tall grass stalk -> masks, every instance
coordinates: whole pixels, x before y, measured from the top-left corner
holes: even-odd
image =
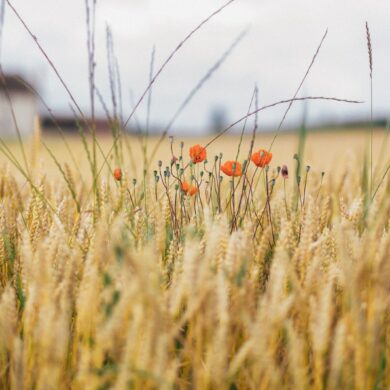
[[[368,24],[368,21],[365,25],[366,29],[366,34],[368,54],[369,64],[370,89],[370,198],[372,197],[373,183],[373,130],[374,132],[373,125],[374,127],[373,118],[373,62],[372,49],[371,36]]]
[[[183,101],[178,108],[168,123],[164,128],[160,137],[149,158],[149,165],[153,161],[162,143],[166,137],[175,122],[179,116],[205,84],[222,65],[241,41],[244,39],[248,32],[248,30],[245,30],[239,34],[237,38],[233,41],[229,47],[215,63],[197,83],[191,90]]]
[[[279,124],[269,148],[270,152],[272,148],[274,143],[275,142],[278,135],[287,116],[287,115],[291,108],[302,87],[310,72],[313,66],[322,46],[326,38],[328,33],[328,29],[327,28],[324,34],[325,35],[323,35],[319,44],[303,77],[298,87],[285,112]]]

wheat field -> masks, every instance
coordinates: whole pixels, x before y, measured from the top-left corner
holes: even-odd
[[[184,139],[183,157],[170,164],[170,141],[166,140],[158,154],[164,161],[151,163],[150,172],[143,178],[141,141],[131,139],[137,170],[127,161],[118,166],[114,156],[109,159],[94,187],[88,169],[76,170],[57,138],[42,138],[38,131],[33,140],[25,146],[29,174],[24,177],[13,164],[4,162],[0,177],[0,382],[2,388],[23,389],[310,389],[385,389],[390,387],[389,344],[390,236],[389,232],[390,182],[386,176],[375,195],[369,193],[364,156],[367,132],[308,133],[307,156],[297,172],[298,156],[293,159],[298,140],[297,134],[283,134],[276,140],[272,161],[259,169],[252,162],[244,166],[242,177],[227,176],[210,168],[236,156],[239,137],[223,137],[208,150],[208,163],[190,163],[189,148],[196,139]],[[267,147],[272,135],[259,133],[255,148]],[[185,193],[177,183],[196,183],[197,190],[194,196]],[[82,155],[82,141],[71,138],[69,142],[75,155]],[[375,153],[383,143],[384,133],[375,133]],[[248,153],[249,139],[243,138],[242,155]],[[109,139],[99,139],[103,149],[109,150]],[[180,141],[175,139],[172,148],[180,154]],[[9,148],[16,156],[20,151],[15,143]],[[278,165],[286,164],[290,173],[278,170]],[[113,177],[114,167],[121,169],[120,175]],[[203,138],[196,141],[203,145],[207,140]],[[43,145],[55,155],[55,161]]]
[[[29,83],[21,84],[40,101],[41,109],[60,132],[55,135],[42,134],[39,118],[35,121],[34,134],[23,139],[1,65],[0,80],[16,132],[14,141],[0,140],[0,388],[17,390],[108,389],[293,390],[390,389],[390,192],[389,129],[374,128],[373,81],[374,64],[369,25],[365,23],[371,103],[369,126],[364,129],[307,131],[304,120],[299,132],[284,132],[284,122],[294,102],[327,101],[357,105],[364,101],[331,96],[301,96],[304,85],[329,30],[326,30],[292,98],[259,107],[256,84],[247,114],[215,136],[168,137],[174,121],[245,36],[245,30],[190,91],[161,137],[148,135],[152,93],[156,81],[184,45],[209,21],[223,12],[234,0],[227,1],[190,30],[157,67],[152,49],[148,82],[136,101],[122,102],[121,76],[110,26],[106,25],[106,56],[111,97],[101,96],[96,75],[96,0],[85,0],[86,48],[89,104],[78,99],[55,64],[39,38],[11,0],[0,1],[0,36],[1,40],[5,6],[30,39],[66,93],[79,135],[64,135],[50,105]],[[277,134],[261,131],[260,111],[284,104],[286,108]],[[139,136],[128,136],[125,130],[133,126],[139,106],[146,112],[147,124]],[[112,136],[97,134],[96,118],[102,111]],[[228,131],[242,126],[241,136]]]
[[[354,128],[350,129],[337,128],[317,130],[307,133],[305,143],[305,163],[319,172],[324,171],[330,174],[335,171],[339,171],[339,166],[347,164],[351,159],[358,159],[360,164],[367,150],[367,145],[370,139],[369,128]],[[278,132],[277,138],[272,146],[273,154],[272,166],[275,168],[284,164],[293,164],[293,156],[298,150],[300,137],[296,131],[286,132]],[[142,136],[129,136],[124,144],[124,168],[132,179],[142,175],[142,164],[137,163],[143,160],[143,146],[144,140]],[[33,137],[24,141],[29,164],[32,158],[45,175],[54,177],[59,174],[56,165],[44,147]],[[240,136],[236,133],[234,134],[228,133],[213,143],[208,148],[210,157],[222,153],[228,158],[235,158]],[[79,173],[87,179],[89,166],[83,145],[78,135],[67,135],[66,140],[79,168]],[[72,160],[62,139],[55,134],[45,134],[43,139],[45,143],[56,155],[62,164],[67,163],[72,166]],[[184,142],[186,149],[195,144],[207,144],[214,136],[206,135],[198,136],[193,134],[188,136],[184,135],[174,136],[174,153],[178,154],[180,149],[180,142]],[[374,132],[373,148],[376,156],[380,155],[383,147],[387,153],[388,141],[387,131],[377,127]],[[165,139],[159,147],[158,152],[151,161],[151,168],[155,168],[160,159],[166,164],[170,162],[171,152],[169,139]],[[276,132],[266,132],[259,130],[256,139],[256,144],[269,149]],[[98,140],[104,154],[108,153],[113,144],[112,138],[107,135],[101,135]],[[8,140],[7,144],[17,159],[21,161],[23,157],[18,142],[14,140]],[[239,157],[244,161],[252,137],[248,134],[244,134],[241,151]],[[161,137],[154,135],[148,137],[148,154],[150,155]],[[8,159],[4,154],[0,154],[0,164],[7,165]],[[104,161],[102,155],[98,153],[97,158],[102,165]],[[381,170],[387,159],[380,158]],[[112,161],[111,166],[116,164]],[[246,133],[251,133],[247,129]]]

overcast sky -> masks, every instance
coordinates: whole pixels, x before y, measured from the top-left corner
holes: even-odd
[[[367,101],[364,105],[324,102],[311,102],[308,107],[309,121],[341,121],[346,118],[369,117],[369,85],[365,22],[369,23],[373,43],[374,69],[374,113],[384,117],[390,110],[390,0],[237,0],[202,28],[179,52],[155,84],[151,116],[152,124],[162,126],[169,120],[188,93],[231,44],[242,30],[249,28],[249,33],[222,66],[197,95],[176,122],[175,129],[203,131],[210,121],[210,111],[217,106],[225,108],[230,122],[246,113],[254,84],[258,84],[260,105],[266,104],[292,96],[307,68],[325,30],[330,29],[327,38],[300,95],[334,96]],[[109,101],[105,37],[105,24],[112,26],[116,51],[121,69],[124,109],[127,113],[131,110],[130,91],[138,98],[147,85],[151,50],[156,46],[156,67],[159,67],[182,38],[205,17],[225,2],[217,0],[98,0],[97,27],[97,86]],[[85,8],[83,0],[11,0],[55,64],[83,109],[88,110],[89,105],[85,23]],[[18,72],[35,81],[55,112],[60,113],[68,109],[69,98],[29,36],[8,7],[4,31],[2,61],[7,71]],[[283,114],[281,110],[273,109],[260,115],[260,124],[266,127],[275,126]],[[290,126],[302,116],[302,104],[297,103],[289,116]],[[143,106],[139,112],[140,121],[145,122],[145,111]]]

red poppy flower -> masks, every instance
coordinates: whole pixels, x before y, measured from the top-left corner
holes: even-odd
[[[207,158],[207,155],[206,148],[203,147],[198,144],[193,146],[192,146],[189,151],[189,154],[191,159],[194,164],[202,162]]]
[[[227,161],[221,166],[220,170],[228,176],[240,176],[242,175],[242,171],[241,164],[237,161]]]
[[[191,196],[195,195],[198,191],[198,188],[195,186],[191,185],[187,182],[183,182],[181,187],[184,193]]]
[[[113,172],[113,177],[114,175],[115,180],[120,181],[121,181],[122,177],[122,172],[121,168],[115,168]]]
[[[254,164],[258,167],[263,168],[271,162],[272,158],[272,153],[271,153],[264,149],[261,149],[256,152],[257,153],[252,154],[251,159]]]

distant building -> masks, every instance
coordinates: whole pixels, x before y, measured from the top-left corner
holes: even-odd
[[[38,116],[38,102],[36,97],[32,91],[24,84],[22,78],[12,75],[5,75],[5,85],[0,80],[0,136],[3,138],[15,137],[17,135],[11,109],[7,96],[7,91],[11,100],[18,127],[22,136],[25,136],[33,133],[34,129],[34,119],[37,114]]]
[[[44,132],[48,134],[51,133],[58,135],[60,130],[64,133],[75,134],[79,134],[79,127],[81,127],[86,134],[90,134],[89,126],[91,125],[91,119],[87,117],[88,125],[87,127],[84,120],[79,118],[77,119],[73,116],[68,115],[58,116],[53,117],[48,115],[41,117],[41,125]],[[111,134],[110,125],[109,121],[104,118],[99,117],[94,119],[94,123],[95,129],[98,134]]]
[[[211,111],[210,118],[211,128],[212,132],[217,133],[221,132],[226,126],[227,124],[227,116],[226,111],[223,107],[217,106],[219,107],[214,107]]]

